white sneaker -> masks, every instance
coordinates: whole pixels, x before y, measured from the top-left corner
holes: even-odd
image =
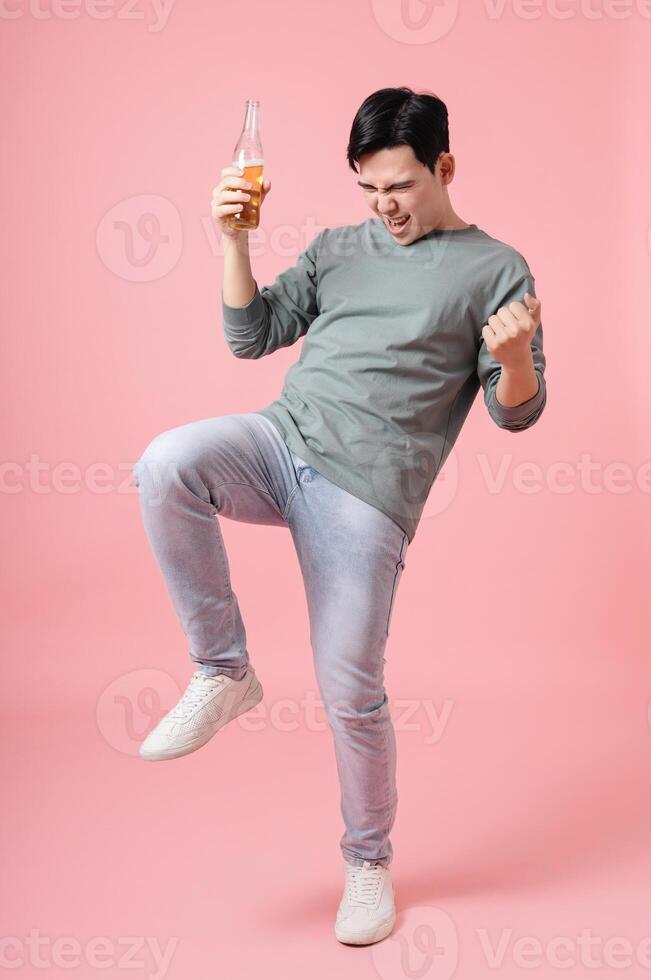
[[[251,709],[262,699],[263,689],[253,670],[250,666],[243,678],[238,681],[223,673],[211,677],[198,670],[194,673],[185,692],[174,708],[163,717],[155,728],[149,733],[140,746],[139,753],[142,758],[149,761],[168,760],[188,754],[200,748],[221,728],[229,721]]]
[[[376,942],[388,936],[393,928],[396,916],[394,900],[394,892],[389,868],[374,862],[365,861],[361,867],[346,863],[345,872],[346,876],[345,889],[337,914],[335,926],[336,939],[344,943],[364,945]]]

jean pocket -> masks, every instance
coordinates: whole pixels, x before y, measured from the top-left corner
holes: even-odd
[[[317,475],[317,471],[308,463],[292,450],[289,450],[293,464],[297,479],[299,481],[304,483],[309,482]]]

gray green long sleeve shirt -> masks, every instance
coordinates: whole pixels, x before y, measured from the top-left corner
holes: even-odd
[[[481,385],[488,413],[499,427],[515,432],[535,424],[546,404],[542,324],[530,342],[539,388],[531,399],[513,408],[500,405],[494,393],[502,368],[489,352],[480,332],[491,314],[514,300],[523,301],[525,290],[535,296],[535,281],[524,257],[512,247],[497,240],[473,224],[462,230],[435,230],[404,246],[396,243],[381,219],[371,218],[361,223],[323,229],[299,256],[294,266],[279,274],[273,284],[258,288],[247,306],[232,307],[222,301],[224,335],[232,352],[240,358],[258,358],[304,338],[299,359],[288,370],[280,397],[258,410],[275,425],[288,446],[329,480],[386,513],[413,539],[430,490],[457,437]]]

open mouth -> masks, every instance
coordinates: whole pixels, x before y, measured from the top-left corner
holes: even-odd
[[[386,218],[386,222],[391,232],[395,234],[403,231],[406,227],[410,219],[410,215],[404,215],[397,218]]]

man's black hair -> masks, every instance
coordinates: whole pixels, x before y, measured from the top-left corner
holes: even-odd
[[[419,94],[406,87],[380,89],[367,97],[358,110],[352,125],[347,150],[347,159],[351,168],[357,173],[356,161],[364,154],[399,145],[410,145],[417,159],[434,173],[436,162],[442,152],[449,152],[448,107],[434,94]]]

